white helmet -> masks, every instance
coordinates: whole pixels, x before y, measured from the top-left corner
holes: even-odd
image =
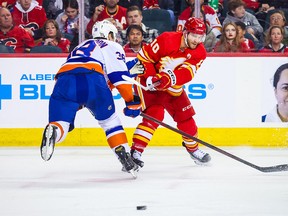
[[[116,41],[117,29],[111,22],[107,20],[102,20],[104,21],[99,21],[94,24],[92,30],[92,34],[93,38],[98,38],[96,37],[108,39],[108,36],[110,32],[112,32],[114,41]]]

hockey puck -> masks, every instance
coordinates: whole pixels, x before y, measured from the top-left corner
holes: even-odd
[[[137,206],[136,209],[139,210],[146,210],[147,208],[147,206],[143,205],[145,206]]]

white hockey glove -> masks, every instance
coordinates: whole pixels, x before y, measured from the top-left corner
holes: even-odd
[[[131,78],[132,77],[136,77],[138,75],[143,74],[145,69],[142,63],[136,58],[126,63],[127,66],[129,70]]]

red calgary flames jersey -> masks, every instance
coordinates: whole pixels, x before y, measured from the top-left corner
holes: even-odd
[[[31,7],[28,11],[22,11],[24,10],[20,8],[19,4],[16,4],[14,7],[12,14],[13,18],[15,24],[20,26],[24,28],[28,28],[32,30],[33,31],[42,28],[44,24],[47,19],[45,9],[40,6],[36,5],[32,6]]]
[[[155,40],[149,44],[143,46],[137,57],[143,63],[145,67],[145,73],[142,77],[141,80],[143,84],[147,77],[155,75],[155,74],[164,70],[169,69],[173,70],[177,78],[176,85],[168,89],[173,94],[177,94],[182,92],[182,86],[193,79],[194,75],[206,57],[206,51],[204,46],[201,42],[195,49],[186,48],[184,49],[180,49],[181,41],[183,36],[183,32],[165,32],[158,36]]]
[[[2,31],[0,31],[0,44],[4,44],[5,46],[9,46],[13,48],[14,49],[16,53],[23,53],[26,47],[27,48],[32,48],[34,45],[34,40],[30,34],[22,28],[18,27],[19,26],[14,26],[12,29],[5,34],[4,35]]]

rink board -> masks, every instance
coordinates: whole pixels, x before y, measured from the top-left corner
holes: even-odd
[[[243,145],[267,147],[276,146],[288,147],[288,123],[261,123],[261,116],[267,113],[274,107],[276,102],[271,81],[274,73],[281,64],[287,63],[287,56],[283,55],[268,56],[256,54],[243,55],[239,54],[231,56],[220,54],[214,55],[210,53],[193,80],[184,86],[188,96],[196,111],[195,119],[199,128],[199,138],[216,146],[232,146]],[[48,101],[54,85],[54,76],[60,66],[65,60],[65,55],[44,56],[40,55],[2,55],[0,67],[0,146],[39,146],[43,129],[47,123],[48,117]],[[75,124],[76,129],[69,134],[64,142],[58,145],[69,146],[100,146],[107,145],[104,133],[90,113],[85,109],[77,113]],[[181,146],[181,136],[164,128],[159,128],[151,141],[150,146]],[[132,119],[124,116],[122,111],[125,105],[118,92],[114,90],[113,94],[116,108],[124,127],[127,132],[129,141],[131,144],[133,133],[141,118]],[[173,120],[167,114],[163,122],[175,127]]]
[[[216,146],[242,146],[265,147],[287,147],[288,133],[286,128],[199,128],[199,138],[204,141]],[[42,128],[32,129],[19,128],[17,129],[0,129],[0,146],[40,146],[43,130]],[[100,128],[77,128],[70,132],[64,142],[57,144],[61,146],[107,146],[107,142],[103,130]],[[153,137],[149,145],[150,146],[181,146],[181,135],[178,134],[165,128],[158,128]],[[125,128],[130,145],[132,142],[132,138],[135,128]]]

